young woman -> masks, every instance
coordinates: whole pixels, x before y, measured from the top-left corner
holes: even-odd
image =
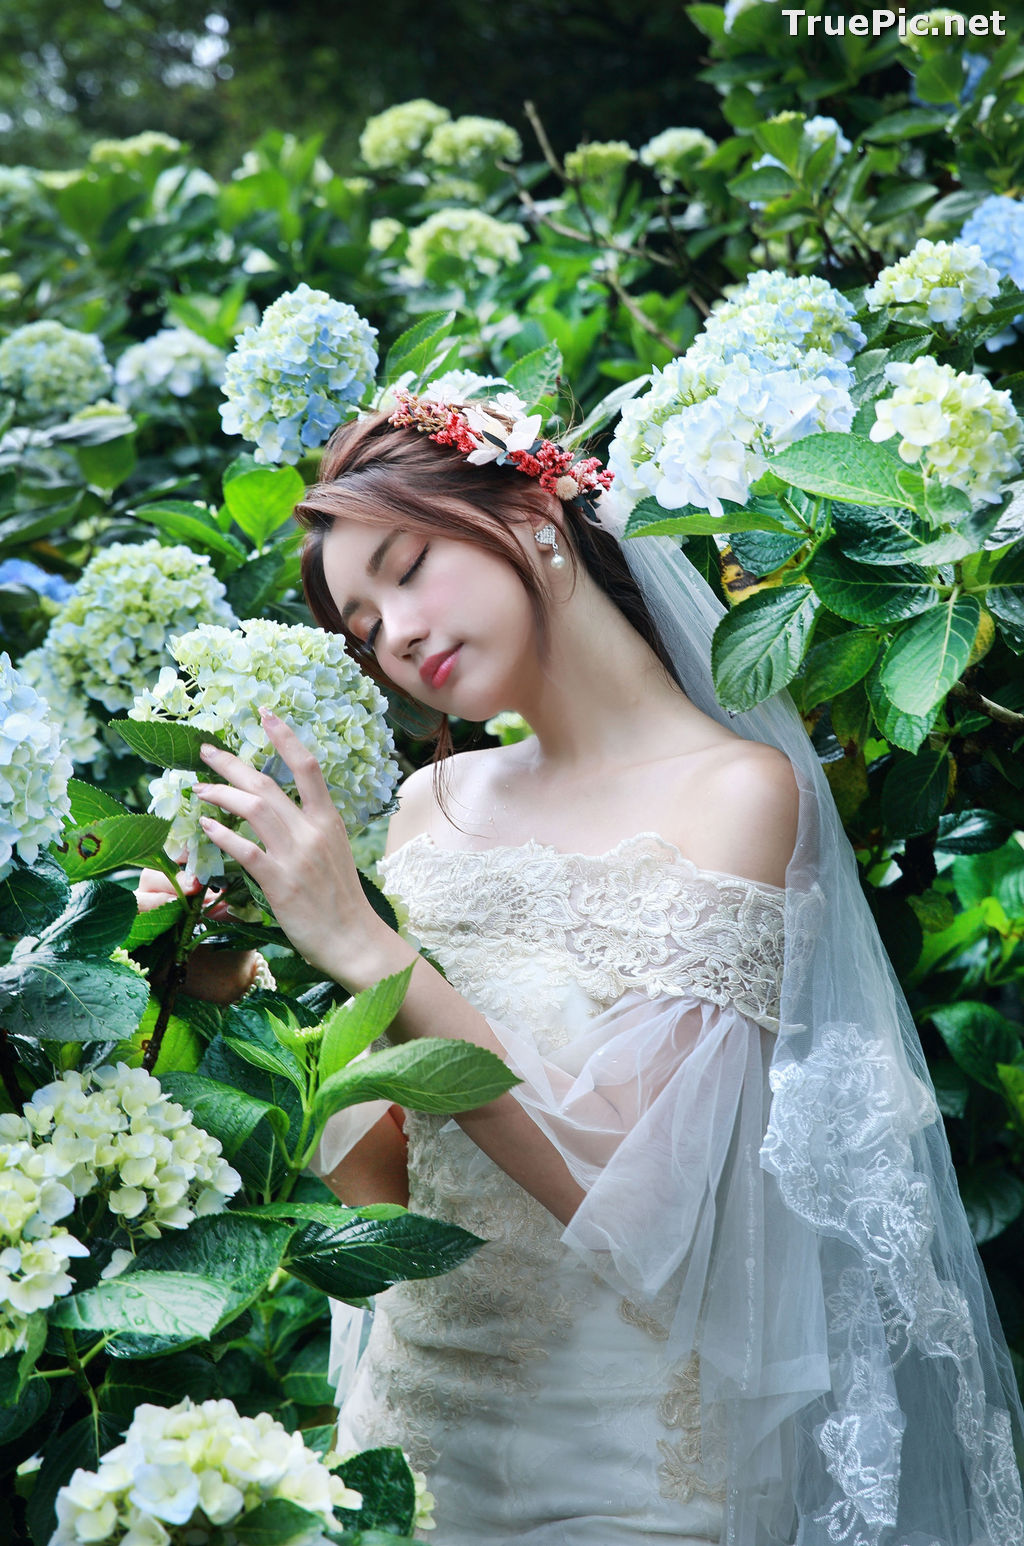
[[[710,690],[709,638],[720,608],[681,553],[666,538],[623,543],[591,462],[570,468],[546,442],[526,460],[505,455],[524,427],[511,418],[414,402],[339,429],[297,514],[308,530],[303,570],[309,606],[380,682],[438,714],[440,763],[405,780],[380,873],[445,977],[370,910],[315,762],[285,725],[268,719],[268,733],[295,775],[302,806],[224,752],[208,759],[229,784],[205,787],[206,800],[249,821],[256,843],[209,819],[207,832],[256,877],[297,950],[353,993],[416,961],[391,1040],[445,1035],[498,1053],[522,1080],[507,1096],[451,1121],[382,1107],[331,1123],[320,1154],[327,1180],[346,1202],[395,1201],[470,1229],[488,1243],[448,1276],[398,1285],[378,1298],[369,1342],[341,1404],[339,1447],[399,1443],[430,1474],[441,1546],[624,1546],[633,1542],[745,1546],[1007,1546],[1024,1538],[1013,1446],[1021,1415],[1006,1351],[960,1206],[916,1034],[856,882],[856,867],[807,737],[786,695],[747,715],[726,715]],[[448,755],[447,715],[478,722],[511,708],[534,732],[516,745]]]

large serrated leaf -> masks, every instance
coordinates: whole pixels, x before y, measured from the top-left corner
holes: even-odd
[[[136,721],[129,719],[111,721],[111,727],[144,759],[166,769],[202,772],[206,782],[216,781],[215,776],[200,754],[201,745],[210,744],[228,750],[218,737],[183,723],[167,720]]]
[[[949,775],[949,755],[945,749],[926,748],[912,755],[902,752],[895,753],[882,787],[881,800],[881,813],[884,826],[893,836],[906,837],[931,830],[936,824],[946,801]]]
[[[232,1523],[231,1536],[242,1546],[286,1546],[298,1540],[323,1539],[322,1529],[323,1523],[322,1516],[305,1509],[291,1500],[279,1497],[264,1500]]]
[[[162,1088],[174,1099],[191,1111],[196,1124],[219,1140],[226,1158],[230,1160],[263,1119],[267,1120],[283,1144],[290,1125],[289,1115],[278,1107],[200,1073],[172,1072],[161,1077]]]
[[[993,1091],[999,1091],[1003,1087],[997,1065],[1013,1063],[1022,1054],[1021,1029],[992,1006],[981,1001],[960,1000],[934,1009],[931,1017],[958,1066],[976,1082]]]
[[[962,596],[956,600],[935,607],[904,624],[887,649],[880,671],[880,683],[890,701],[905,714],[925,716],[949,691],[966,667],[981,617],[980,605],[974,596]]]
[[[925,611],[935,603],[938,594],[929,581],[926,571],[910,565],[875,567],[848,559],[837,540],[831,539],[822,545],[811,559],[806,572],[815,591],[831,610],[848,621],[879,626],[892,623]]]
[[[70,888],[63,870],[49,855],[40,855],[32,867],[15,858],[8,874],[0,883],[0,934],[15,938],[36,934],[59,916],[66,906],[70,896]]]
[[[171,822],[153,815],[130,814],[103,818],[65,832],[66,849],[60,853],[60,863],[72,881],[92,879],[116,869],[151,867],[170,875],[177,875],[177,869],[163,850]]]
[[[58,1301],[50,1311],[50,1323],[76,1331],[124,1331],[184,1341],[209,1337],[231,1301],[229,1287],[185,1272],[134,1270]]]
[[[376,1294],[398,1282],[443,1275],[464,1260],[485,1242],[460,1227],[406,1212],[399,1217],[386,1219],[354,1217],[336,1229],[312,1222],[295,1229],[284,1265],[303,1281],[335,1297],[354,1299]]]
[[[786,532],[790,529],[785,520],[777,517],[759,501],[752,501],[747,508],[729,507],[722,516],[715,516],[708,511],[695,506],[689,506],[675,511],[665,509],[654,497],[648,497],[635,506],[629,515],[624,534],[625,538],[637,538],[647,535],[727,535],[742,531]]]
[[[339,1511],[339,1518],[361,1532],[385,1530],[400,1538],[410,1537],[415,1525],[416,1487],[406,1458],[399,1448],[374,1448],[353,1456],[339,1468],[345,1484],[361,1494],[363,1501],[360,1511]]]
[[[109,881],[85,881],[73,885],[65,910],[38,937],[38,947],[59,957],[79,959],[97,957],[108,960],[113,949],[125,940],[137,915],[136,899],[133,893]]]
[[[716,691],[723,706],[737,710],[748,710],[788,685],[797,672],[807,648],[819,602],[813,590],[804,584],[761,590],[737,605],[720,620],[712,640],[711,662]]]
[[[384,1099],[412,1110],[442,1114],[468,1111],[497,1098],[519,1081],[496,1054],[466,1042],[437,1038],[424,1038],[371,1055],[327,1078],[315,1095],[313,1109],[316,1131],[336,1111],[370,1099]]]
[[[455,311],[436,311],[426,315],[399,335],[387,353],[381,378],[382,384],[388,385],[407,370],[419,375],[426,369],[437,350],[438,346],[450,333],[456,315]]]
[[[13,1001],[4,1008],[5,1029],[32,1039],[84,1042],[124,1040],[132,1034],[145,1010],[149,995],[148,983],[137,972],[118,963],[93,960],[70,960],[39,950],[0,970],[0,989],[12,989]]]
[[[385,1031],[401,1008],[415,961],[401,972],[385,978],[331,1011],[324,1021],[318,1061],[318,1075],[321,1082],[348,1064]]]
[[[75,827],[84,825],[94,820],[110,816],[121,816],[131,814],[126,806],[102,789],[77,779],[70,779],[68,786],[68,792],[71,809],[71,817],[70,824]]]
[[[880,647],[880,639],[874,631],[854,629],[823,641],[809,650],[803,665],[801,685],[804,703],[808,707],[827,701],[846,690],[864,677],[875,661]]]
[[[768,469],[793,486],[806,492],[868,506],[903,506],[908,502],[899,482],[900,467],[891,454],[867,438],[841,432],[823,432],[795,442],[768,460]]]
[[[244,472],[223,484],[224,501],[233,520],[257,548],[261,548],[273,533],[291,520],[294,507],[304,496],[305,486],[302,477],[293,466],[268,467],[260,466]]]
[[[1001,631],[1008,644],[1018,653],[1024,652],[1024,540],[1020,540],[1001,557],[992,572],[984,599],[986,605],[999,622]]]
[[[505,377],[511,387],[529,407],[534,405],[554,391],[562,366],[562,356],[557,344],[551,343],[538,348],[520,359],[505,372]]]
[[[197,552],[210,554],[214,559],[214,566],[221,575],[229,573],[245,560],[246,552],[244,546],[235,538],[221,530],[213,516],[188,501],[164,500],[141,506],[135,512],[136,517],[153,525],[177,542],[182,542]]]
[[[880,684],[880,662],[875,662],[866,679],[867,694],[872,715],[881,735],[895,746],[909,752],[917,752],[935,724],[942,707],[941,702],[935,705],[931,711],[921,716],[908,715],[891,703]]]
[[[975,1242],[981,1244],[1002,1234],[1024,1211],[1024,1179],[1010,1172],[1002,1162],[994,1162],[958,1173],[958,1186]]]

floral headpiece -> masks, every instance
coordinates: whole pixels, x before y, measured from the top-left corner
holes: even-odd
[[[574,460],[573,453],[546,439],[537,437],[542,415],[525,415],[525,403],[513,392],[501,392],[486,403],[457,404],[401,391],[396,393],[396,406],[387,418],[392,425],[415,428],[442,445],[456,447],[473,465],[508,464],[538,481],[542,487],[565,503],[575,503],[593,523],[601,524],[596,507],[599,496],[612,485],[613,475],[595,456]]]

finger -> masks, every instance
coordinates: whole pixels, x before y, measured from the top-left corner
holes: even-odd
[[[270,797],[267,791],[252,793],[227,784],[206,785],[198,782],[192,790],[205,804],[212,804],[247,821],[263,842],[273,832],[278,836],[284,835],[299,813],[294,803],[278,789],[279,800]],[[282,798],[285,803],[284,808],[279,804]]]
[[[224,852],[236,860],[259,882],[261,868],[265,866],[267,856],[265,850],[256,843],[249,840],[213,818],[202,817],[199,822],[207,836]]]
[[[304,806],[314,810],[334,810],[320,766],[315,756],[288,725],[268,709],[261,709],[261,725],[292,774],[298,794]]]
[[[231,753],[204,743],[200,749],[200,755],[210,768],[236,788],[255,794],[275,791],[282,793],[273,780]]]

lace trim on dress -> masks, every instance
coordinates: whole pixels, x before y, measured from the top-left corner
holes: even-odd
[[[398,885],[416,938],[440,960],[450,981],[472,1001],[481,981],[499,979],[514,996],[520,975],[541,963],[552,981],[575,981],[598,1007],[609,1005],[631,989],[640,988],[649,996],[691,994],[722,1007],[729,1003],[769,1030],[776,1031],[783,960],[784,888],[699,867],[655,832],[641,832],[599,855],[568,853],[532,840],[520,846],[477,850],[440,848],[429,833],[420,834],[378,863],[383,882]],[[491,1004],[486,1011],[501,1016],[502,1004]]]

